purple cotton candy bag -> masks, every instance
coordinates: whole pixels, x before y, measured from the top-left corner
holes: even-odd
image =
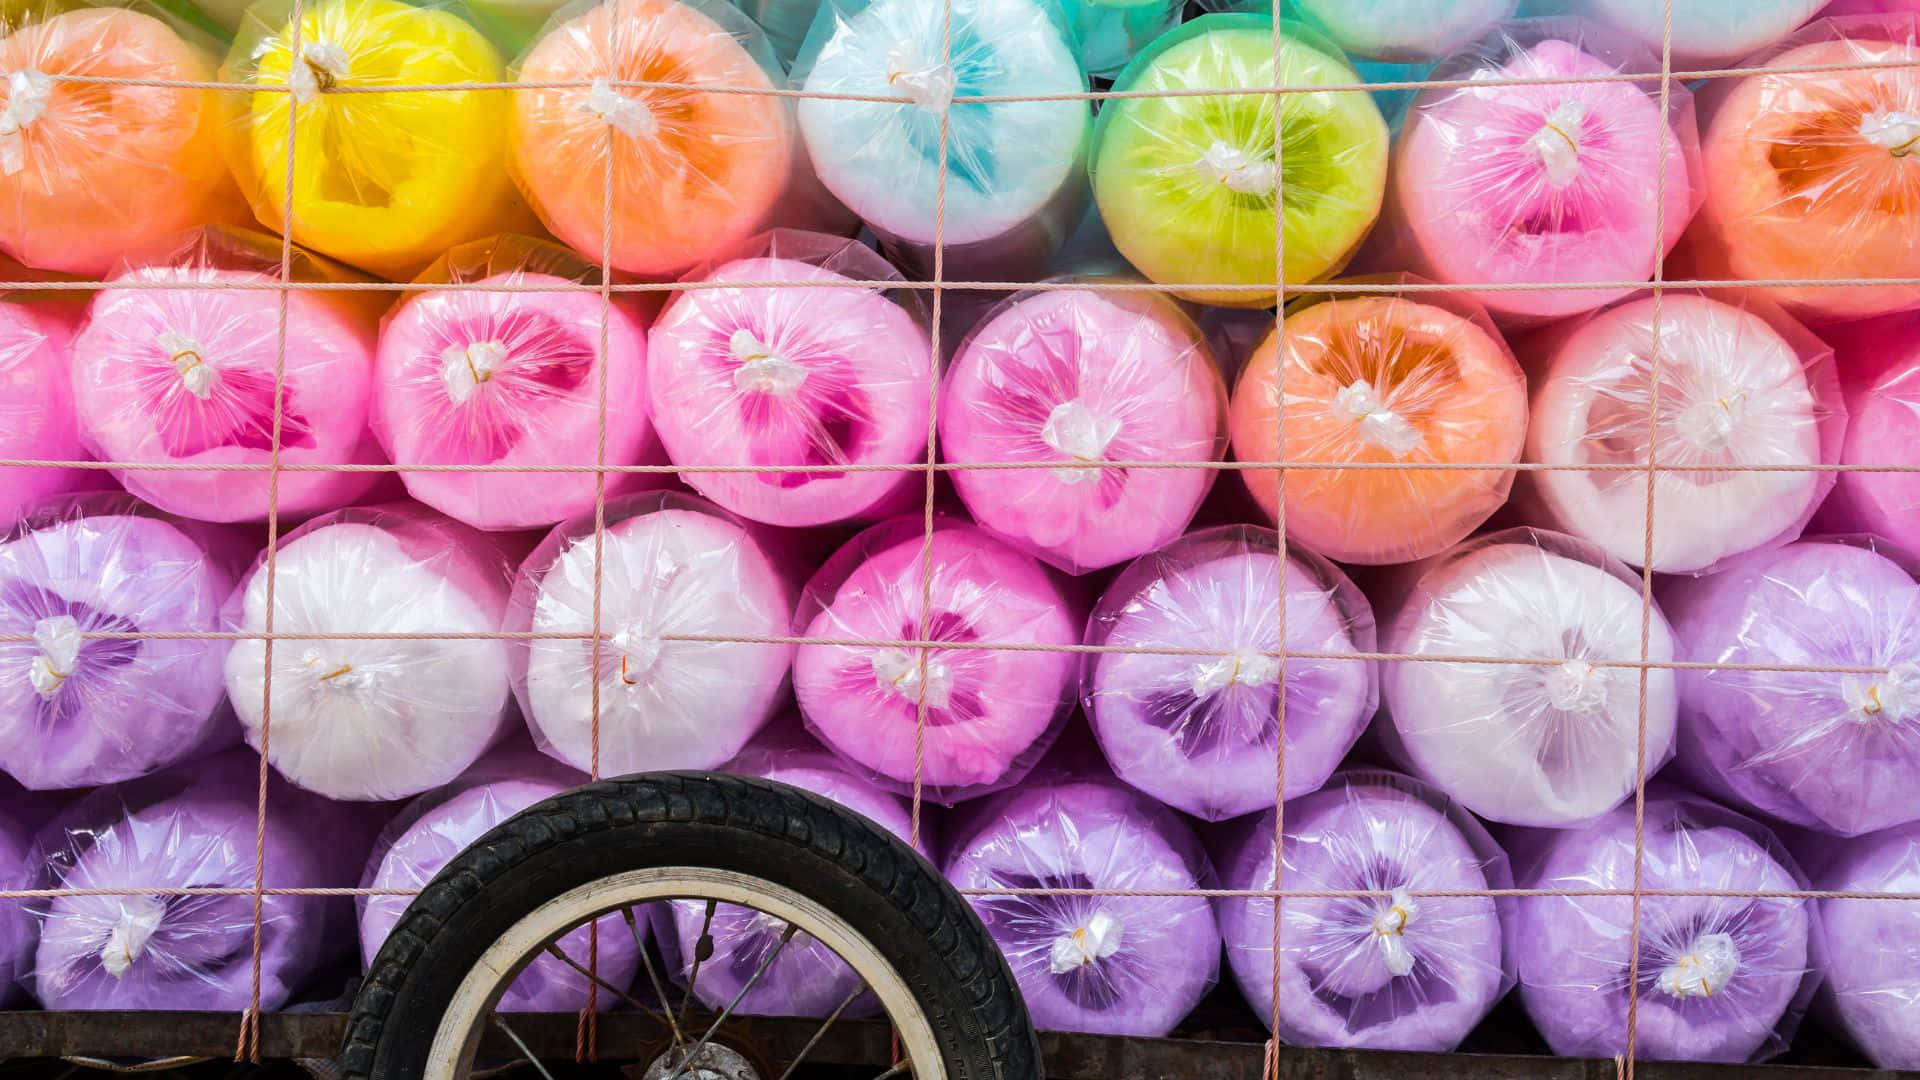
[[[1822,948],[1820,968],[1826,982],[1822,993],[1843,1028],[1878,1067],[1893,1069],[1920,1069],[1920,899],[1827,899],[1820,901]],[[1834,892],[1920,895],[1920,822],[1838,843],[1828,849],[1833,861],[1818,875],[1817,888]]]
[[[1636,1057],[1654,1060],[1747,1062],[1784,1050],[1812,992],[1815,910],[1803,899],[1652,895],[1642,896]],[[1629,895],[1604,896],[1530,896],[1520,898],[1516,941],[1521,999],[1549,1046],[1563,1056],[1606,1058],[1625,1053],[1633,903]],[[1765,893],[1805,889],[1800,873],[1777,840],[1757,822],[1695,796],[1656,790],[1646,801],[1641,886],[1648,890]],[[1628,890],[1634,887],[1635,825],[1630,805],[1582,829],[1522,833],[1511,844],[1522,888],[1556,890]]]
[[[1920,643],[1920,593],[1905,554],[1876,539],[1853,542],[1806,541],[1744,557],[1726,569],[1699,579],[1674,583],[1662,596],[1687,662],[1775,667],[1776,671],[1720,667],[1680,672],[1679,762],[1699,785],[1742,806],[1803,827],[1853,836],[1920,819],[1920,802],[1913,798],[1913,780],[1920,770]],[[1881,669],[1874,675],[1777,670],[1783,667],[1858,667]]]
[[[259,764],[255,755],[240,749],[117,786],[99,789],[59,814],[37,839],[33,860],[36,889],[131,891],[122,895],[65,895],[30,902],[41,929],[29,985],[44,1007],[57,1010],[111,1009],[239,1011],[253,1004],[255,901],[250,895],[172,895],[138,890],[196,888],[252,889],[257,881],[255,857]],[[263,883],[269,889],[350,887],[372,836],[359,814],[276,781],[270,788]],[[259,1006],[269,1011],[283,1006],[345,942],[350,906],[343,897],[265,895],[260,902]]]
[[[1211,906],[1202,896],[986,895],[968,896],[1009,962],[1036,1026],[1042,1029],[1148,1037],[1166,1036],[1194,1007],[1217,978],[1221,938]],[[1112,780],[1031,777],[1021,787],[971,807],[970,825],[958,830],[946,864],[946,877],[961,890],[1078,889],[1173,892],[1202,888],[1212,874],[1190,828],[1178,816]]]
[[[1218,649],[1220,656],[1120,651],[1090,656],[1083,669],[1082,702],[1103,750],[1118,778],[1175,808],[1208,820],[1222,820],[1273,806],[1275,794],[1280,676],[1280,600],[1282,576],[1277,532],[1254,526],[1222,526],[1189,535],[1131,564],[1114,582],[1096,606],[1087,631],[1088,644],[1138,648]],[[1297,796],[1318,789],[1357,740],[1376,709],[1378,690],[1372,661],[1293,657],[1285,666],[1287,796]],[[1366,600],[1341,569],[1296,547],[1285,562],[1286,644],[1289,651],[1333,654],[1375,651],[1373,616]]]
[[[1387,892],[1379,897],[1298,897],[1286,901],[1280,941],[1278,1036],[1288,1044],[1418,1051],[1451,1051],[1478,1024],[1512,984],[1506,929],[1512,919],[1512,900],[1475,896],[1413,897],[1414,892],[1479,892],[1512,887],[1506,856],[1478,822],[1435,788],[1396,773],[1368,770],[1336,775],[1326,788],[1287,803],[1283,875],[1288,890]],[[1217,904],[1230,967],[1262,1023],[1275,1023],[1273,900],[1255,897],[1222,897]],[[1221,868],[1223,888],[1244,890],[1274,889],[1275,813],[1269,811],[1237,826]]]

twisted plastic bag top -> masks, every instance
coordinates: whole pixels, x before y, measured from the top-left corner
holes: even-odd
[[[71,379],[71,341],[82,311],[78,306],[61,301],[0,302],[0,457],[29,460],[82,461],[89,456],[80,438]],[[9,530],[43,498],[100,484],[100,475],[91,470],[24,467],[0,469],[0,533]]]
[[[1920,818],[1911,795],[1912,778],[1920,762],[1920,590],[1908,556],[1877,540],[1852,543],[1807,541],[1744,557],[1722,571],[1694,581],[1673,583],[1661,596],[1688,661],[1718,665],[1853,666],[1879,669],[1868,675],[1721,668],[1681,672],[1680,760],[1701,787],[1775,819],[1831,833],[1858,835]]]
[[[540,755],[522,742],[489,755],[453,785],[419,796],[385,827],[368,858],[360,887],[379,890],[421,890],[451,861],[500,823],[540,801],[586,783],[587,779]],[[505,990],[497,1008],[511,1012],[573,1012],[586,1008],[591,1000],[602,1011],[621,1004],[618,994],[599,986],[591,995],[589,977],[559,958],[547,953],[536,956]],[[588,926],[577,927],[553,943],[574,963],[589,969],[611,986],[626,987],[637,977],[647,921],[643,916],[630,929],[619,915],[608,915],[596,920],[598,933]],[[358,930],[362,963],[370,969],[380,948],[411,902],[411,896],[376,895],[359,897]]]
[[[245,105],[226,142],[229,161],[261,224],[277,232],[288,218],[289,137],[294,129],[291,232],[293,241],[389,278],[408,279],[451,246],[511,229],[525,218],[506,167],[508,99],[504,91],[457,89],[457,85],[505,81],[502,58],[459,9],[442,4],[418,5],[395,0],[319,0],[302,6],[296,33],[293,0],[262,0],[250,8],[221,72],[222,80],[272,88],[234,99]],[[332,93],[412,86],[447,86],[434,92]]]
[[[1710,570],[1730,556],[1795,539],[1835,482],[1832,472],[1795,472],[1780,466],[1815,466],[1837,462],[1845,416],[1829,350],[1786,317],[1754,303],[1738,306],[1706,296],[1680,293],[1626,302],[1556,336],[1537,356],[1528,460],[1551,465],[1646,465],[1651,431],[1656,464],[1676,468],[1656,476],[1652,568],[1669,574]],[[1644,467],[1618,471],[1571,469],[1528,473],[1527,486],[1539,520],[1594,541],[1612,556],[1637,567],[1646,560],[1647,478]]]
[[[1419,464],[1503,464],[1518,460],[1527,431],[1526,381],[1506,345],[1484,316],[1401,297],[1363,296],[1328,300],[1289,312],[1251,359],[1234,392],[1231,420],[1235,455],[1240,461],[1399,464],[1406,468],[1347,470],[1325,468],[1295,471],[1286,478],[1287,528],[1291,539],[1336,561],[1369,564],[1398,563],[1432,556],[1461,541],[1505,502],[1513,481],[1510,469],[1420,470]],[[1244,481],[1270,517],[1278,513],[1279,472],[1243,469]],[[1279,394],[1284,386],[1287,404],[1284,452],[1280,444]]]
[[[1660,71],[1658,57],[1587,22],[1551,18],[1519,21],[1435,67],[1433,79],[1474,79],[1484,84],[1428,90],[1415,99],[1396,150],[1393,227],[1399,231],[1404,265],[1436,281],[1461,284],[1537,285],[1645,280],[1683,232],[1698,203],[1698,150],[1692,100],[1684,86],[1670,87],[1664,115],[1658,82],[1502,83],[1497,80],[1581,78]],[[1631,290],[1554,290],[1550,291],[1483,291],[1472,294],[1500,317],[1534,320],[1557,318],[1596,308],[1630,294]]]
[[[499,738],[508,724],[508,646],[498,638],[422,639],[328,639],[278,642],[272,654],[270,762],[292,783],[337,800],[383,801],[411,796],[453,781]],[[272,628],[276,634],[498,634],[505,609],[511,568],[489,537],[410,503],[344,510],[312,520],[284,537],[276,554]],[[253,746],[262,742],[267,654],[262,640],[241,640],[225,663],[228,694]],[[261,562],[229,601],[227,619],[236,630],[259,635],[267,626],[267,575]]]
[[[41,933],[28,985],[41,1004],[50,1009],[198,1010],[236,1012],[253,1005],[255,912],[259,919],[259,1007],[278,1010],[344,945],[351,908],[344,898],[307,895],[172,895],[144,889],[253,889],[259,871],[267,889],[350,888],[373,833],[359,818],[324,800],[275,784],[266,813],[264,865],[255,867],[258,814],[258,757],[237,751],[123,785],[100,788],[64,811],[40,833],[30,864],[36,888],[74,891],[29,903]],[[81,890],[122,890],[115,895],[86,894]]]
[[[1068,573],[1086,573],[1139,556],[1179,537],[1213,485],[1215,469],[1101,467],[1102,461],[1188,463],[1199,466],[1218,459],[1225,449],[1226,390],[1208,346],[1197,329],[1171,301],[1151,295],[1056,289],[1015,298],[976,326],[959,352],[941,393],[940,448],[950,463],[1057,462],[1056,468],[956,472],[953,483],[977,522]]]
[[[386,317],[377,352],[371,424],[385,452],[396,464],[568,466],[588,470],[601,456],[602,393],[606,394],[604,460],[611,465],[665,464],[646,406],[646,334],[634,304],[584,291],[540,291],[543,287],[597,283],[595,268],[555,245],[520,237],[499,237],[458,248],[437,261],[420,280],[477,286],[474,290],[446,289],[410,293]],[[411,496],[475,528],[495,530],[544,527],[592,509],[600,485],[592,471],[516,473],[402,472]],[[646,482],[634,474],[609,474],[607,486],[613,494]]]
[[[245,287],[279,280],[278,268],[232,252],[225,235],[199,234],[171,258],[126,269],[94,297],[73,346],[73,383],[81,436],[96,458],[114,462],[255,465],[254,471],[121,469],[113,473],[130,492],[167,511],[210,522],[264,521],[275,481],[264,467],[274,460],[277,433],[281,465],[328,465],[377,462],[380,453],[367,428],[376,321],[364,301],[349,294],[301,290],[284,294],[285,333],[281,333],[282,296],[273,289]],[[287,472],[278,477],[277,507],[284,518],[334,509],[368,492],[377,474]],[[277,240],[255,234],[233,234],[238,242],[280,246]]]
[[[1288,890],[1377,892],[1365,897],[1289,897],[1281,910],[1278,1036],[1292,1045],[1446,1052],[1456,1047],[1512,985],[1508,924],[1513,917],[1513,900],[1486,896],[1413,897],[1415,892],[1482,892],[1513,887],[1506,857],[1478,821],[1433,788],[1398,774],[1366,770],[1338,774],[1327,787],[1287,803],[1282,878]],[[1229,964],[1256,1014],[1270,1024],[1274,1011],[1274,900],[1261,897],[1222,897],[1218,904]],[[1275,812],[1270,809],[1240,826],[1221,868],[1223,889],[1274,889]]]
[[[1673,4],[1670,25],[1665,0],[1577,0],[1576,7],[1628,32],[1656,51],[1669,37],[1676,71],[1688,66],[1731,65],[1779,41],[1822,10],[1824,0],[1694,0]]]
[[[699,472],[698,466],[924,465],[935,356],[926,329],[902,297],[854,282],[899,280],[899,274],[866,246],[840,238],[782,230],[765,240],[766,256],[737,259],[699,277],[707,285],[678,293],[652,331],[649,378],[655,420],[668,452],[691,487],[742,516],[780,526],[815,526],[902,509],[899,496],[924,487],[923,472]],[[748,287],[750,282],[790,282],[788,287]]]
[[[917,0],[830,0],[796,67],[796,79],[809,94],[853,94],[898,98],[900,103],[806,98],[798,105],[801,130],[821,179],[838,198],[882,235],[923,246],[939,238],[956,248],[1000,237],[1042,215],[1065,191],[1084,192],[1080,171],[1091,118],[1086,100],[954,103],[955,98],[1083,94],[1088,87],[1055,0],[953,0],[949,53],[946,6]],[[941,170],[943,129],[946,143],[944,183]]]
[[[1375,59],[1407,62],[1436,59],[1450,54],[1480,37],[1491,25],[1514,15],[1519,0],[1460,0],[1438,5],[1422,0],[1291,0],[1289,9],[1309,27],[1331,39],[1348,53]],[[1211,6],[1229,10],[1237,2],[1243,11],[1271,10],[1255,0],[1211,0]],[[1209,0],[1202,0],[1202,7],[1210,6]]]
[[[1915,973],[1920,970],[1920,905],[1910,900],[1828,899],[1819,901],[1822,947],[1817,958],[1824,984],[1823,995],[1843,1030],[1876,1066],[1892,1069],[1920,1068],[1920,1028],[1913,1023],[1920,999]],[[1920,894],[1920,825],[1912,824],[1860,837],[1829,848],[1833,863],[1816,876],[1815,887],[1832,892]]]
[[[1095,199],[1119,250],[1149,279],[1168,285],[1245,286],[1241,289],[1175,291],[1186,298],[1208,304],[1267,307],[1275,304],[1276,229],[1284,235],[1284,278],[1292,283],[1314,281],[1339,270],[1358,247],[1379,214],[1387,179],[1388,129],[1378,109],[1361,90],[1279,94],[1279,162],[1275,158],[1275,97],[1264,94],[1200,95],[1115,99],[1101,109],[1092,164]],[[1282,38],[1276,70],[1272,20],[1252,15],[1202,16],[1161,37],[1116,79],[1115,90],[1143,93],[1357,84],[1360,80],[1344,60],[1296,37]]]
[[[1086,643],[1111,647],[1220,650],[1215,656],[1122,651],[1088,656],[1082,673],[1082,703],[1109,763],[1122,780],[1177,809],[1208,820],[1234,818],[1274,804],[1279,735],[1279,695],[1286,694],[1285,794],[1289,797],[1308,793],[1323,784],[1372,719],[1379,695],[1372,661],[1288,657],[1282,686],[1280,606],[1284,588],[1287,651],[1333,654],[1376,651],[1370,605],[1344,573],[1327,561],[1295,547],[1281,570],[1277,532],[1252,526],[1223,526],[1191,534],[1133,563],[1108,587],[1090,618]]]
[[[1383,678],[1389,744],[1409,767],[1483,818],[1514,824],[1564,828],[1593,820],[1627,799],[1635,789],[1642,676],[1631,667],[1601,666],[1641,661],[1642,596],[1637,576],[1589,544],[1549,531],[1513,529],[1483,537],[1421,567],[1395,616],[1382,612],[1386,652],[1486,659],[1470,661],[1399,660],[1386,665]],[[1650,775],[1672,755],[1677,707],[1674,672],[1666,668],[1645,672],[1645,764]],[[1648,622],[1646,660],[1664,663],[1675,659],[1674,635],[1657,609]]]
[[[28,635],[32,640],[0,644],[0,768],[34,790],[77,788],[125,780],[238,741],[239,730],[223,706],[226,641],[157,638],[91,639],[86,634],[216,633],[222,631],[221,609],[254,543],[170,520],[128,497],[101,494],[45,505],[0,545],[0,634]]]
[[[1047,646],[1079,644],[1079,616],[1042,566],[971,525],[940,519],[928,542],[919,516],[882,523],[858,535],[827,562],[806,586],[794,624],[796,634],[835,642],[800,645],[795,657],[795,691],[808,727],[827,746],[885,788],[906,792],[923,783],[927,797],[948,803],[1018,782],[1050,744],[1069,707],[1078,662],[1071,653],[1042,651]],[[1041,648],[1021,651],[963,647],[973,643]],[[944,644],[923,651],[894,644],[924,640]]]
[[[577,769],[611,775],[650,770],[717,767],[738,753],[780,703],[795,647],[735,640],[787,635],[792,602],[789,572],[744,526],[701,500],[674,493],[651,493],[608,502],[603,538],[596,544],[592,514],[559,525],[522,564],[515,584],[508,625],[513,629],[580,635],[577,639],[535,639],[513,648],[515,692],[540,749]],[[597,677],[599,716],[595,746],[594,681]],[[668,635],[694,635],[718,640],[666,640]],[[594,646],[596,595],[600,646]],[[601,585],[594,588],[597,559]]]
[[[511,143],[514,168],[530,201],[554,236],[598,262],[603,252],[619,270],[656,277],[671,277],[734,247],[760,229],[787,187],[797,151],[790,102],[777,96],[714,92],[705,86],[773,90],[782,86],[760,33],[735,10],[699,0],[608,0],[552,25],[517,65],[521,83],[590,82],[588,89],[520,89],[513,94]],[[625,87],[620,82],[680,83],[701,88]]]
[[[1766,62],[1767,68],[1792,69],[1833,65],[1889,65],[1803,73],[1765,70],[1732,83],[1704,129],[1703,146],[1708,185],[1702,220],[1707,274],[1750,279],[1871,279],[1920,275],[1920,160],[1911,157],[1920,141],[1920,26],[1909,16],[1822,21]],[[1783,286],[1766,291],[1813,319],[1832,321],[1860,318],[1920,306],[1920,295],[1907,285],[1865,285],[1839,287]]]
[[[857,973],[831,949],[802,932],[780,944],[788,924],[761,912],[736,905],[719,905],[708,923],[704,901],[675,900],[656,908],[668,968],[682,984],[693,977],[693,995],[711,1010],[732,1006],[735,1014],[804,1017],[873,1015],[879,1008]],[[908,806],[897,796],[879,790],[798,734],[797,716],[778,719],[770,730],[725,767],[725,772],[760,777],[795,786],[823,797],[874,822],[905,842],[913,830]],[[713,955],[701,963],[697,975],[692,971],[702,927],[713,937]]]
[[[1846,433],[1839,462],[1847,466],[1920,467],[1920,315],[1904,314],[1827,330],[1823,335],[1833,346],[1847,413]],[[1832,494],[1823,505],[1814,526],[1836,533],[1865,532],[1909,542],[1920,535],[1920,471],[1892,472],[1852,471],[1839,473]]]
[[[0,249],[32,266],[95,277],[105,275],[126,253],[148,251],[191,226],[235,219],[244,211],[219,153],[220,103],[217,92],[197,87],[100,84],[66,81],[63,76],[200,83],[213,81],[216,61],[197,38],[191,42],[163,20],[135,7],[101,7],[64,10],[49,4],[18,25],[9,20],[0,39]]]
[[[1192,890],[1208,886],[1212,874],[1190,828],[1172,813],[1112,781],[1058,777],[1033,782],[978,807],[972,829],[956,835],[944,870],[958,889],[986,891],[969,899],[1010,965],[1037,1027],[1050,1030],[1150,1037],[1166,1036],[1189,1013],[1217,978],[1221,939],[1211,905],[1200,896],[1097,896],[1042,893],[1003,895],[992,890],[1116,890],[1154,892]]]
[[[1638,1022],[1634,1056],[1655,1060],[1742,1062],[1764,1058],[1786,1047],[1817,981],[1811,968],[1817,917],[1812,902],[1795,898],[1649,895],[1639,898]],[[1763,826],[1702,799],[1656,789],[1645,808],[1644,849],[1637,878],[1635,814],[1625,806],[1584,829],[1535,833],[1510,843],[1522,888],[1554,890],[1628,890],[1638,880],[1644,889],[1752,893],[1802,890],[1807,885],[1787,853]],[[1612,896],[1527,896],[1519,899],[1516,942],[1521,1001],[1556,1055],[1592,1057],[1625,1053],[1634,899]]]

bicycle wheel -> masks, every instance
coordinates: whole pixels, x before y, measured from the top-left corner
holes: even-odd
[[[590,978],[587,958],[567,956],[556,944],[577,928],[616,915],[640,938],[651,906],[670,901],[706,902],[689,988],[713,951],[712,920],[729,905],[747,908],[784,926],[755,979],[796,939],[831,949],[858,977],[854,995],[820,1023],[821,1035],[860,994],[880,1003],[899,1049],[880,1076],[941,1080],[1039,1080],[1038,1042],[1009,969],[969,906],[918,854],[866,819],[798,789],[766,780],[702,773],[653,773],[592,784],[537,804],[498,826],[445,867],[412,903],[379,952],[356,1003],[339,1063],[349,1080],[467,1080],[487,1030],[500,1027],[523,1057],[535,1058],[494,1008],[517,975],[536,957],[553,956]],[[671,1044],[654,1064],[663,1077],[759,1075],[725,1071],[741,1065],[706,1048],[732,1009],[688,1019],[685,990],[676,1011],[657,964],[642,946],[646,970],[632,993],[594,976],[600,991],[658,1017],[671,1032]],[[789,1073],[821,1037],[816,1034],[786,1068]]]

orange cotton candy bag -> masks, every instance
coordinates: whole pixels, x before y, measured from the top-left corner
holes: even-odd
[[[1285,460],[1290,465],[1285,486],[1287,534],[1307,548],[1336,561],[1360,564],[1400,563],[1432,556],[1466,537],[1506,501],[1528,426],[1526,385],[1518,364],[1483,312],[1464,314],[1438,304],[1391,296],[1356,296],[1320,302],[1291,311],[1254,354],[1232,397],[1231,427],[1234,452],[1242,462]],[[1280,495],[1279,471],[1248,469],[1241,474],[1269,516],[1276,513]],[[1279,389],[1285,385],[1285,457],[1280,456]],[[1486,463],[1487,469],[1422,469],[1417,466]],[[1375,468],[1327,468],[1352,463]]]
[[[523,83],[588,82],[588,88],[516,90],[511,135],[513,165],[529,200],[556,237],[597,261],[605,249],[616,269],[656,278],[681,273],[730,249],[758,231],[786,189],[795,168],[796,142],[790,105],[780,97],[616,85],[627,81],[773,90],[772,58],[759,31],[734,9],[686,0],[609,0],[551,28],[523,59],[517,78]],[[612,189],[611,218],[606,203],[609,178]]]
[[[83,8],[15,25],[0,41],[0,248],[29,266],[101,278],[125,257],[146,255],[192,225],[241,219],[238,193],[228,177],[216,142],[220,113],[215,91],[171,86],[106,85],[48,78],[61,75],[204,83],[214,78],[214,58],[156,17],[126,8]]]

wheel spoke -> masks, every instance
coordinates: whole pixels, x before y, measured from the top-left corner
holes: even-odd
[[[521,1053],[524,1059],[536,1069],[545,1080],[554,1080],[553,1076],[539,1061],[524,1041],[507,1025],[498,1012],[492,1015],[492,1022],[500,1028]]]
[[[676,1048],[685,1042],[685,1037],[671,1008],[664,982],[652,962],[651,952],[646,945],[630,905],[622,909],[622,914],[635,943],[660,1007],[666,1011],[663,1015],[669,1026],[673,1044]]]
[[[863,981],[847,998],[829,1014],[777,1080],[790,1080],[796,1070],[825,1035],[827,1031],[842,1014],[867,989]]]
[[[677,1080],[693,1066],[700,1051],[706,1046],[764,974],[769,970],[786,946],[798,932],[798,927],[789,922],[776,944],[758,966],[753,974],[740,989],[726,1007],[714,1020],[668,1080]],[[707,946],[706,952],[711,953],[711,938],[703,933],[702,943]],[[714,902],[709,901],[710,910]]]
[[[711,933],[711,926],[717,910],[718,902],[709,898],[705,904],[702,927],[694,949],[694,956],[682,1001],[678,1013],[679,1026],[685,1023],[696,985],[701,965],[714,953],[714,943]]]
[[[566,965],[601,987],[611,992],[630,1005],[654,1019],[671,1024],[671,1018],[633,997],[630,993],[600,977],[565,954],[556,943],[548,944],[546,951]]]
[[[912,1069],[911,1061],[903,1060],[897,1062],[886,1072],[878,1076],[874,1080],[891,1080],[896,1077],[907,1075]]]

